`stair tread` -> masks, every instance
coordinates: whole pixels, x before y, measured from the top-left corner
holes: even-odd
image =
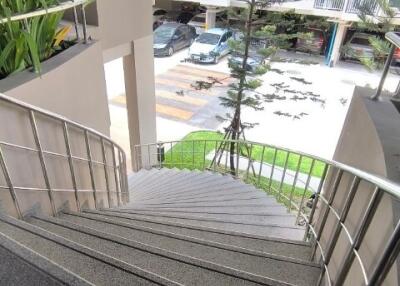
[[[62,223],[62,219],[33,220],[34,224],[85,245],[90,246],[97,250],[116,257],[128,263],[133,264],[143,269],[152,269],[158,274],[188,286],[194,276],[206,283],[215,279],[221,279],[228,282],[232,278],[222,277],[219,273],[201,268],[205,261],[244,272],[250,273],[261,277],[264,276],[270,279],[301,285],[309,285],[316,282],[319,272],[319,267],[274,258],[262,257],[239,252],[167,237],[137,231],[133,234],[131,231],[125,232],[121,229],[111,228],[106,224],[96,230],[84,227],[79,224]],[[176,260],[182,256],[188,257],[193,266]],[[133,244],[128,246],[120,243],[126,241],[121,239],[122,236]],[[180,274],[170,273],[173,269],[179,269]],[[102,235],[113,234],[106,238]]]

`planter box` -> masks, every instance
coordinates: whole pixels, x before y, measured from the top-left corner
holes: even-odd
[[[27,70],[6,78],[0,81],[0,92],[28,103],[64,116],[103,133],[109,136],[110,130],[110,120],[107,97],[101,44],[97,41],[87,45],[82,44],[78,44],[42,63],[42,74],[39,75]]]

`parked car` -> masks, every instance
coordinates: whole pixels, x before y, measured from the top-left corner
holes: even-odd
[[[229,52],[228,40],[233,36],[233,32],[227,29],[213,28],[201,34],[194,42],[191,46],[189,50],[189,54],[191,59],[195,62],[208,63],[218,63],[219,59],[227,55]]]
[[[155,56],[173,56],[174,52],[189,46],[191,45],[196,37],[196,32],[194,28],[190,26],[184,24],[176,23],[166,23],[157,28],[154,32],[154,36],[153,47]]]
[[[372,58],[374,57],[374,51],[369,41],[369,37],[371,37],[371,35],[366,33],[360,33],[356,32],[344,46],[343,50],[342,59],[345,60],[349,59],[358,60],[358,57],[363,56],[361,57]]]
[[[258,39],[254,38],[256,39],[252,39],[249,49],[249,56],[247,62],[246,70],[250,72],[256,72],[258,67],[265,64],[265,58],[258,53],[258,50],[262,48],[266,48],[268,45],[268,40],[264,39]],[[243,61],[243,57],[242,54],[232,53],[229,60],[230,64],[241,65],[242,65]]]
[[[324,54],[325,52],[327,40],[326,34],[323,30],[317,29],[312,29],[311,28],[304,31],[306,33],[310,33],[312,37],[308,38],[298,38],[296,44],[296,50],[309,53],[318,54]]]
[[[196,28],[196,33],[199,35],[203,33],[205,31],[206,27],[206,13],[200,13],[192,18],[187,24]],[[216,18],[216,27],[220,28],[224,26],[227,19],[227,13],[226,11],[222,11],[217,13]]]

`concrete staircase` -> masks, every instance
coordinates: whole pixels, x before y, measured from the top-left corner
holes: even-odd
[[[254,188],[230,177],[205,172],[151,169],[141,171],[129,177],[130,203],[120,208],[77,212],[65,211],[55,218],[32,215],[22,221],[0,214],[0,280],[2,285],[191,285],[299,285],[304,286],[315,285],[321,272],[320,266],[309,261],[311,246],[300,240],[304,234],[304,229],[295,225],[296,218],[273,198]]]

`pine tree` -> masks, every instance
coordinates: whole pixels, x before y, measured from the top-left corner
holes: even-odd
[[[271,70],[270,62],[280,48],[286,48],[290,46],[290,40],[301,36],[305,37],[306,35],[298,33],[286,33],[289,26],[294,26],[296,21],[284,19],[285,14],[270,13],[265,17],[259,17],[259,13],[275,2],[269,0],[242,0],[249,6],[244,9],[234,9],[229,11],[229,17],[237,19],[244,24],[237,38],[229,41],[229,45],[231,52],[234,56],[229,59],[229,65],[231,72],[231,77],[237,80],[231,84],[229,90],[226,95],[220,97],[221,105],[225,107],[231,112],[227,113],[225,117],[218,117],[223,121],[229,121],[229,125],[225,130],[225,134],[224,139],[229,141],[229,147],[225,141],[219,147],[211,164],[218,164],[224,152],[229,150],[229,156],[230,170],[232,174],[236,174],[235,161],[235,155],[243,154],[250,158],[248,149],[245,145],[244,150],[239,150],[238,144],[238,140],[245,139],[244,132],[245,128],[253,128],[256,124],[242,121],[242,108],[247,107],[256,111],[263,110],[261,104],[265,99],[272,100],[274,96],[261,94],[256,91],[262,84],[262,81],[257,77],[266,73]],[[256,46],[259,64],[255,69],[250,68],[251,48]],[[280,28],[285,30],[285,33],[278,33],[276,23],[280,21],[281,25]]]

